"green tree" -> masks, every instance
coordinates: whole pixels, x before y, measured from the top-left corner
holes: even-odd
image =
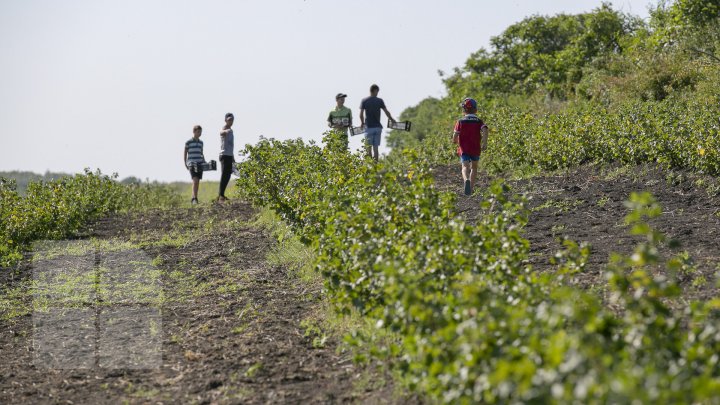
[[[584,68],[596,58],[622,52],[621,37],[636,30],[642,24],[638,19],[613,10],[607,2],[600,7],[589,13],[575,15],[533,16],[510,26],[501,35],[491,38],[491,50],[480,49],[467,60],[463,69],[457,69],[445,82],[449,88],[461,86],[460,93],[531,94],[541,91],[552,97],[564,98],[573,93],[575,85],[581,80]]]
[[[416,105],[408,108],[403,111],[399,117],[399,121],[412,121],[412,126],[411,131],[402,131],[394,130],[389,133],[387,137],[387,145],[393,149],[400,149],[416,146],[425,139],[432,133],[432,123],[435,117],[441,114],[440,100],[432,97],[428,97]]]
[[[698,27],[702,28],[715,23],[720,19],[720,0],[677,0],[673,5],[671,9],[671,14],[675,23],[683,26]]]

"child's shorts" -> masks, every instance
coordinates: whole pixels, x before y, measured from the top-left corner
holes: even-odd
[[[200,169],[189,168],[191,169],[189,169],[191,177],[191,178],[195,178],[202,179],[203,173],[204,172]]]
[[[463,153],[460,157],[460,161],[462,162],[479,161],[479,155],[477,156],[475,156]]]

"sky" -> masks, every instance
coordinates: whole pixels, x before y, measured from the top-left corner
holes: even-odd
[[[600,0],[507,1],[465,0],[233,0],[0,0],[0,135],[3,151],[0,170],[81,172],[85,167],[153,181],[190,181],[181,159],[185,141],[191,137],[193,125],[202,125],[206,160],[217,159],[220,147],[220,133],[226,111],[234,113],[235,150],[257,142],[260,135],[280,139],[300,138],[319,142],[327,128],[326,118],[339,92],[348,94],[346,104],[358,121],[360,100],[369,94],[369,85],[377,83],[388,110],[397,118],[404,109],[429,96],[443,97],[444,87],[438,73],[462,66],[471,53],[488,46],[490,38],[529,15],[588,12],[602,4]],[[646,18],[651,0],[615,0],[613,8]],[[361,147],[360,136],[351,137],[350,149]],[[219,180],[219,172],[206,173],[204,179]]]

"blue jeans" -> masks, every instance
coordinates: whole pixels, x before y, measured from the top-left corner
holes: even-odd
[[[366,128],[365,138],[368,146],[379,146],[380,144],[382,131],[382,127],[375,128]]]

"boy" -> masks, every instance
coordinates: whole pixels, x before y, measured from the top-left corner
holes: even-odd
[[[367,155],[377,161],[379,157],[378,153],[378,149],[381,141],[382,125],[380,121],[380,112],[382,110],[391,122],[395,122],[390,113],[386,108],[383,100],[377,96],[379,92],[379,85],[373,84],[370,88],[370,96],[363,99],[360,106],[360,115],[361,125],[366,127],[366,141]]]
[[[234,115],[228,112],[225,116],[225,125],[220,133],[221,141],[221,148],[219,157],[221,165],[221,176],[219,190],[218,202],[223,202],[227,200],[225,196],[225,191],[229,182],[234,162],[234,136],[232,128],[234,121]]]
[[[350,109],[344,106],[344,103],[347,95],[343,93],[338,93],[336,96],[336,107],[332,110],[330,112],[327,119],[329,127],[339,132],[343,135],[343,142],[347,150],[348,142],[348,130],[352,125],[352,114]]]
[[[192,195],[191,204],[198,204],[197,196],[199,187],[199,182],[202,178],[203,170],[192,165],[193,162],[197,164],[205,162],[203,151],[203,142],[199,139],[202,133],[202,129],[200,125],[195,125],[193,128],[193,137],[185,143],[184,156],[183,160],[186,167],[190,172],[193,184],[192,185]]]
[[[456,122],[452,141],[458,145],[458,154],[460,158],[462,166],[462,174],[464,182],[464,191],[465,195],[471,195],[476,180],[478,163],[481,152],[487,149],[488,128],[483,121],[477,117],[477,102],[471,98],[465,98],[460,105],[464,113],[464,117]]]

